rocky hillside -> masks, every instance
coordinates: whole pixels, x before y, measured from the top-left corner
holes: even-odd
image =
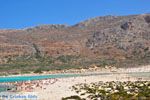
[[[119,16],[110,16],[98,17],[87,20],[72,26],[62,25],[43,25],[35,27],[17,30],[0,30],[0,62],[1,66],[10,65],[15,64],[13,63],[20,62],[16,59],[22,59],[26,61],[26,59],[32,59],[34,63],[39,61],[38,59],[40,58],[48,60],[53,59],[53,63],[56,65],[64,63],[62,60],[63,59],[67,60],[66,64],[71,61],[71,64],[76,65],[81,65],[86,66],[92,64],[100,64],[104,63],[108,64],[108,62],[122,63],[126,62],[125,64],[131,63],[134,64],[137,62],[140,64],[146,64],[150,63],[150,14],[143,14],[141,15]],[[105,63],[104,60],[108,60]]]

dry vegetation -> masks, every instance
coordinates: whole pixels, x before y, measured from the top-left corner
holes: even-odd
[[[150,64],[150,14],[144,14],[143,15],[121,16],[109,16],[93,18],[83,22],[77,24],[72,26],[60,25],[45,25],[19,30],[0,30],[0,66],[1,72],[11,71],[15,73],[19,70],[24,72],[32,70],[38,70],[42,68],[42,70],[63,69],[61,66],[66,66],[63,68],[79,67],[86,67],[92,64],[96,64],[100,66],[109,64],[113,64],[120,67],[129,66],[136,66],[140,64]],[[62,60],[63,57],[66,61]]]
[[[150,98],[150,82],[148,81],[141,81],[129,82],[131,81],[126,82],[122,82],[116,81],[118,82],[111,81],[113,82],[102,82],[87,84],[78,84],[74,86],[72,86],[72,89],[79,95],[75,95],[68,97],[62,98],[62,100],[149,100]]]

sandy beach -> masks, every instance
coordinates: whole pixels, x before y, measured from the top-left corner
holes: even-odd
[[[12,84],[16,86],[17,86],[17,92],[33,92],[37,93],[38,97],[38,100],[61,100],[62,97],[66,97],[72,95],[78,95],[73,91],[72,91],[71,87],[76,84],[85,83],[90,83],[102,81],[104,82],[111,81],[150,81],[150,78],[138,77],[134,77],[126,73],[131,72],[150,72],[150,66],[142,66],[144,67],[130,68],[118,68],[120,69],[114,68],[104,68],[102,69],[98,68],[84,69],[72,71],[73,73],[88,74],[86,75],[74,77],[62,78],[47,79],[41,80],[27,81],[23,82],[19,82],[11,83]],[[71,73],[71,71],[68,71],[68,73]],[[103,73],[107,73],[108,74],[103,74]],[[56,75],[56,72],[52,72],[55,73]],[[46,74],[48,74],[47,72]],[[43,73],[42,75],[44,75]]]
[[[42,89],[38,88],[34,90],[37,91],[38,91],[40,98],[40,100],[61,100],[62,97],[66,97],[72,95],[78,95],[73,91],[71,91],[71,86],[76,85],[74,84],[86,83],[90,83],[95,82],[102,81],[106,82],[104,81],[135,81],[138,79],[134,78],[128,78],[128,76],[126,75],[110,75],[106,76],[108,75],[103,76],[100,75],[96,76],[90,76],[80,77],[70,78],[66,78],[58,79],[58,81],[54,84],[49,85],[45,85],[44,87],[44,84]]]
[[[133,76],[130,74],[129,73],[139,73],[144,72],[149,73],[150,71],[150,66],[145,66],[130,68],[118,68],[107,66],[104,68],[99,68],[95,67],[87,69],[73,70],[74,69],[62,71],[47,72],[42,74],[33,74],[17,75],[13,75],[14,77],[17,76],[24,76],[39,75],[58,74],[62,73],[61,74],[65,73],[66,74],[68,73],[81,74],[81,76],[58,78],[45,79],[41,80],[28,81],[20,82],[5,83],[3,84],[8,84],[15,85],[17,89],[12,92],[21,93],[26,93],[24,92],[32,93],[36,93],[38,97],[39,100],[60,100],[63,98],[61,97],[66,97],[72,95],[77,95],[72,89],[71,87],[77,84],[85,83],[87,84],[101,81],[105,82],[112,81],[150,81],[150,78],[145,78],[141,76],[138,74],[138,76]]]

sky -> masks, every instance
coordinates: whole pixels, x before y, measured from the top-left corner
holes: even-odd
[[[99,16],[114,15],[118,16],[121,15],[126,15],[139,14],[150,13],[150,0],[0,0],[0,29],[17,29],[35,26],[45,24],[64,24],[73,25],[77,23],[85,20],[91,18]]]

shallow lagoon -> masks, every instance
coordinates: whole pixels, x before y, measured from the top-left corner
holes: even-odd
[[[32,76],[18,76],[4,77],[0,77],[0,83],[7,82],[12,82],[23,81],[36,80],[46,79],[53,78],[60,78],[73,77],[79,76],[79,74],[54,74],[52,75],[38,75],[34,76],[36,75]]]
[[[74,77],[85,76],[98,75],[105,76],[113,74],[119,74],[117,75],[122,74],[127,74],[132,77],[141,78],[145,79],[150,80],[150,72],[138,72],[122,73],[101,73],[95,72],[97,73],[86,73],[78,74],[80,73],[76,74],[70,74],[72,73],[68,74],[59,74],[45,75],[41,75],[25,76],[12,76],[0,77],[0,83],[4,84],[8,82],[17,82],[22,81],[37,80],[47,79],[54,78],[61,78]],[[4,86],[0,86],[0,92],[5,91],[7,88]]]
[[[150,72],[134,72],[130,73],[126,73],[132,76],[133,77],[138,77],[146,79],[150,79]]]
[[[23,81],[36,80],[46,79],[53,78],[61,78],[74,77],[83,76],[98,75],[104,75],[119,74],[125,74],[123,73],[86,73],[82,74],[59,74],[45,75],[38,75],[34,76],[36,75],[32,76],[13,76],[9,77],[11,76],[7,77],[0,77],[0,83],[9,82]],[[130,76],[134,77],[138,77],[146,79],[149,79],[150,77],[150,72],[132,72],[128,73],[124,73],[127,74]]]

